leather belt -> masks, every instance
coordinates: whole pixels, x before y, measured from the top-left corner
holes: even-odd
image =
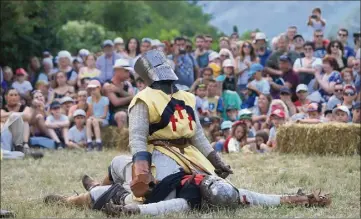
[[[176,147],[180,149],[183,148],[183,149],[189,146],[190,140],[187,138],[182,138],[178,139],[162,140],[152,140],[147,143],[152,144],[156,146],[172,146]]]

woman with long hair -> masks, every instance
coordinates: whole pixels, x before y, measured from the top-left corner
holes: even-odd
[[[140,43],[138,39],[134,37],[131,37],[127,42],[125,46],[125,50],[128,57],[128,58],[132,59],[136,57],[140,54]]]
[[[240,55],[238,59],[236,60],[238,69],[237,70],[238,76],[238,80],[237,84],[239,90],[247,88],[248,81],[249,79],[248,72],[252,64],[259,63],[259,59],[251,42],[247,41],[245,41],[241,46]]]
[[[260,94],[258,97],[257,101],[257,105],[253,108],[252,117],[252,122],[253,120],[255,130],[257,131],[261,129],[263,123],[266,122],[267,118],[267,115],[269,111],[272,98],[270,95]]]
[[[100,70],[96,68],[96,57],[94,54],[90,53],[84,58],[85,66],[80,69],[77,82],[78,87],[81,87],[82,85],[82,79],[86,78],[90,79],[98,77],[101,73],[101,71]]]
[[[66,74],[64,72],[58,71],[55,76],[55,80],[53,82],[53,90],[49,93],[48,104],[52,103],[55,100],[60,101],[60,99],[66,96],[73,96],[74,92],[74,87],[69,85],[65,82],[67,82]]]
[[[344,68],[347,67],[347,58],[345,58],[343,54],[344,52],[344,48],[343,44],[339,41],[338,40],[334,40],[330,42],[327,47],[327,54],[332,57],[336,59],[338,66],[338,68],[334,70],[340,71]]]

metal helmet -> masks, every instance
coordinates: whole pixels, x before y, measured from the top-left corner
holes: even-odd
[[[207,204],[212,206],[219,207],[224,208],[222,207],[233,208],[239,206],[240,201],[239,194],[238,190],[225,180],[219,177],[210,175],[206,175],[208,176],[205,176],[200,185],[200,190],[203,201]]]
[[[145,53],[140,57],[137,60],[134,67],[135,72],[142,78],[147,85],[151,85],[153,82],[158,81],[170,80],[174,81],[179,80],[169,63],[163,52],[162,52],[158,50],[154,49]]]

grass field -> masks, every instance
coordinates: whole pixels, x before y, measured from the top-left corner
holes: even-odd
[[[306,192],[314,188],[320,188],[332,194],[333,202],[329,208],[322,208],[280,207],[272,208],[256,207],[241,209],[235,211],[223,211],[201,214],[197,212],[192,212],[188,214],[174,214],[165,216],[169,218],[208,218],[212,217],[231,218],[248,218],[252,217],[263,218],[297,217],[338,218],[360,218],[360,156],[351,157],[287,155],[272,154],[266,155],[241,155],[233,154],[223,156],[226,161],[231,164],[236,173],[229,178],[236,186],[264,193],[296,193],[298,188],[303,188]],[[81,184],[81,176],[86,173],[98,179],[103,177],[110,162],[117,153],[116,151],[108,151],[100,153],[86,153],[78,151],[55,151],[53,152],[46,152],[46,156],[41,160],[26,159],[22,160],[5,160],[1,162],[1,208],[14,211],[19,218],[48,218],[52,217],[71,218],[106,217],[102,213],[84,209],[68,208],[64,206],[47,206],[41,201],[44,196],[51,193],[57,193],[69,195],[75,194],[73,190],[79,193],[84,191]]]

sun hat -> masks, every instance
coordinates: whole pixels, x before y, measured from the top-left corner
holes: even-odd
[[[113,64],[113,69],[122,68],[123,68],[129,71],[134,71],[134,70],[131,66],[129,61],[130,60],[121,58],[116,60],[114,66]]]

